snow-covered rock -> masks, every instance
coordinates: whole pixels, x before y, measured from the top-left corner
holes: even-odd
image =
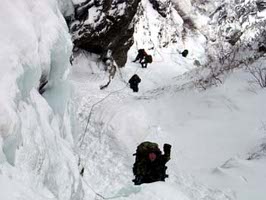
[[[138,7],[140,0],[124,0],[120,1],[114,0],[110,1],[108,0],[96,1],[89,0],[80,2],[80,1],[74,2],[75,10],[75,18],[71,24],[71,30],[73,37],[73,41],[75,46],[86,50],[90,52],[96,53],[102,55],[106,54],[108,50],[112,50],[112,55],[118,66],[124,66],[127,60],[127,52],[133,43],[134,24],[132,22],[133,19]]]

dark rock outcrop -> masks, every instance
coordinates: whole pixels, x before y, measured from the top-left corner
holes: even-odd
[[[151,4],[152,4],[154,9],[157,10],[157,11],[161,16],[165,18],[167,15],[167,7],[169,3],[170,2],[165,2],[163,3],[159,0],[149,0]]]
[[[108,50],[112,50],[112,56],[116,62],[118,66],[122,67],[126,63],[127,57],[127,52],[133,43],[134,24],[132,22],[138,7],[140,0],[88,0],[80,4],[75,5],[75,20],[71,22],[70,26],[70,30],[73,36],[74,46],[100,55],[105,55]]]
[[[257,7],[260,12],[266,9],[266,2],[263,0],[258,0],[256,3]]]

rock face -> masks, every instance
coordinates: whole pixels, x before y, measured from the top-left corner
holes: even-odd
[[[167,1],[163,2],[165,1],[155,0],[149,0],[151,4],[152,4],[154,9],[158,11],[158,12],[162,17],[166,17],[167,15],[167,6],[169,6],[170,1]]]
[[[74,19],[70,24],[70,30],[73,36],[73,40],[75,47],[77,47],[104,56],[108,50],[111,50],[112,56],[116,62],[119,67],[124,66],[126,62],[127,58],[127,52],[133,43],[133,38],[134,28],[133,19],[138,7],[140,0],[87,0],[81,3],[74,3],[75,10]]]

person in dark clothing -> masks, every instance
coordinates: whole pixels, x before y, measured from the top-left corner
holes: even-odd
[[[144,49],[140,49],[139,48],[138,53],[134,61],[133,62],[139,61],[140,64],[144,59],[147,54]]]
[[[183,57],[186,57],[188,54],[188,50],[186,49],[181,53]]]
[[[152,63],[152,56],[150,55],[146,55],[142,61],[140,63],[142,67],[143,68],[147,68],[148,63]]]
[[[134,74],[129,80],[130,87],[133,91],[134,92],[138,92],[139,88],[138,89],[138,85],[141,81],[140,77],[136,74]]]
[[[165,178],[169,177],[166,173],[166,172],[167,167],[165,165],[170,159],[171,145],[169,144],[164,144],[164,154],[162,154],[160,150],[156,148],[152,150],[148,150],[150,148],[146,148],[149,152],[146,153],[144,157],[142,157],[140,155],[139,159],[136,153],[136,161],[133,168],[133,172],[135,176],[135,178],[133,181],[135,185],[139,185],[143,183],[150,183],[158,181],[165,181]],[[144,142],[146,143],[142,144],[147,146],[150,145],[154,144],[158,145],[156,143]]]

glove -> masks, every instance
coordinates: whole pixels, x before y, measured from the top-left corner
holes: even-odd
[[[171,145],[166,143],[165,145],[164,143],[163,149],[165,154],[170,154],[171,150]]]
[[[143,177],[141,176],[136,176],[134,180],[133,181],[135,185],[139,185],[143,183],[142,182]]]

